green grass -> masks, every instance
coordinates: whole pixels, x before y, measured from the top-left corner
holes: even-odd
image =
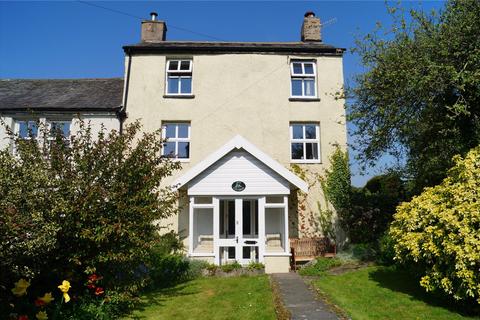
[[[343,263],[339,259],[335,258],[325,258],[319,257],[321,258],[317,258],[316,262],[313,264],[304,267],[299,270],[299,274],[303,276],[319,276],[325,274],[326,271],[334,267],[339,266]]]
[[[255,276],[257,277],[203,278],[181,284],[171,288],[164,289],[149,293],[142,297],[142,305],[125,319],[182,319],[209,320],[232,319],[244,319],[275,320],[275,314],[271,289],[268,276]]]
[[[354,320],[393,319],[451,320],[460,319],[480,319],[480,317],[462,315],[459,311],[464,312],[465,310],[457,306],[453,306],[441,299],[430,294],[425,293],[416,280],[406,273],[392,268],[375,266],[339,275],[327,275],[314,282],[321,292],[326,294],[327,298],[344,310]]]

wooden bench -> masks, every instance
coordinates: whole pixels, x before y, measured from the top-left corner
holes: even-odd
[[[320,256],[329,257],[334,257],[336,254],[336,246],[328,238],[320,237],[315,238],[290,238],[291,256],[291,270],[297,270],[297,262],[308,262]]]

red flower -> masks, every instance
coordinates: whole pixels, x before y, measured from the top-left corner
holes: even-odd
[[[98,276],[95,274],[93,274],[88,277],[89,282],[96,282],[102,279],[104,277]]]
[[[98,296],[103,294],[104,293],[104,289],[101,287],[97,287],[95,291],[95,295],[96,295]]]
[[[34,302],[35,306],[40,307],[46,305],[45,301],[44,301],[41,299],[36,299]]]
[[[26,315],[22,315],[18,317],[18,320],[29,320],[28,316]]]
[[[87,284],[87,287],[90,289],[95,289],[96,286],[92,283],[88,283],[90,284]]]

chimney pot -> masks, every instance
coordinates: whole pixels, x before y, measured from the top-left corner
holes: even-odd
[[[164,21],[157,20],[158,13],[154,12],[150,12],[151,20],[146,20],[142,21],[141,26],[141,41],[143,42],[156,43],[161,42],[166,40],[166,35],[167,27]]]
[[[306,42],[322,42],[321,33],[321,24],[320,19],[316,17],[314,12],[309,11],[305,13],[301,31],[301,41]]]

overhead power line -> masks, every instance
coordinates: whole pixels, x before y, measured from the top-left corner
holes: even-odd
[[[79,3],[98,8],[119,14],[140,20],[148,20],[148,19],[128,13],[120,10],[114,9],[93,3],[87,1],[77,0]],[[168,27],[171,28],[179,30],[185,32],[201,36],[220,41],[226,41],[217,37],[206,34],[180,27],[172,25],[173,24],[168,24]]]

